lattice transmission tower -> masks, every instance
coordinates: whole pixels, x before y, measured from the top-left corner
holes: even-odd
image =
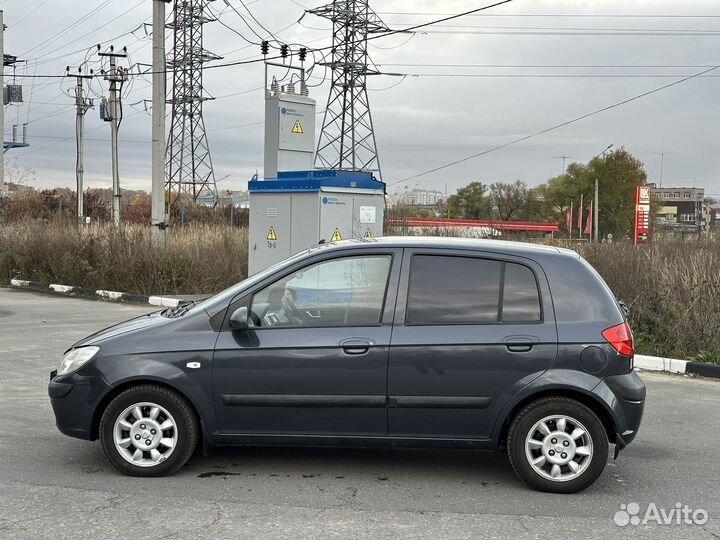
[[[189,196],[196,203],[199,197],[217,199],[215,176],[203,116],[203,103],[211,98],[205,94],[203,84],[203,65],[208,62],[222,59],[203,48],[203,26],[215,19],[206,15],[206,6],[211,0],[175,0],[173,21],[167,26],[174,32],[173,48],[168,59],[168,69],[172,71],[171,110],[171,126],[168,139],[166,163],[166,191],[168,195],[168,207],[173,206],[181,197],[186,200]]]
[[[368,47],[368,35],[391,31],[387,26],[370,8],[367,0],[338,0],[307,12],[331,20],[333,24],[333,42],[330,62],[322,63],[332,70],[331,87],[320,136],[315,161],[316,168],[376,172],[378,179],[382,177],[366,84],[368,76],[380,74],[377,70],[369,66]]]

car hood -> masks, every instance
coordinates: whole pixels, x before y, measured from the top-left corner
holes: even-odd
[[[117,337],[121,335],[142,330],[146,330],[152,327],[159,327],[170,323],[175,319],[171,319],[161,316],[162,311],[158,311],[149,314],[140,316],[99,331],[75,343],[70,349],[83,346],[96,345],[106,340]]]

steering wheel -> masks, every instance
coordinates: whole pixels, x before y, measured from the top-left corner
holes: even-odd
[[[281,300],[282,307],[286,315],[292,324],[296,326],[304,326],[305,321],[297,307],[287,295],[284,295]]]

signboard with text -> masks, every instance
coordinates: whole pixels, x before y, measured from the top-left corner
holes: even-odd
[[[641,243],[649,242],[650,234],[650,186],[637,186],[636,197],[636,206],[634,244],[636,246]]]

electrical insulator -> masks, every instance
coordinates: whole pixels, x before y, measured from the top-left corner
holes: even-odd
[[[263,55],[267,55],[269,52],[269,42],[267,41],[262,41],[261,46],[261,52]]]
[[[280,46],[280,54],[282,58],[287,58],[288,54],[288,45],[284,44]]]
[[[306,60],[307,54],[307,49],[304,47],[299,49],[299,59],[302,63],[303,62]]]

